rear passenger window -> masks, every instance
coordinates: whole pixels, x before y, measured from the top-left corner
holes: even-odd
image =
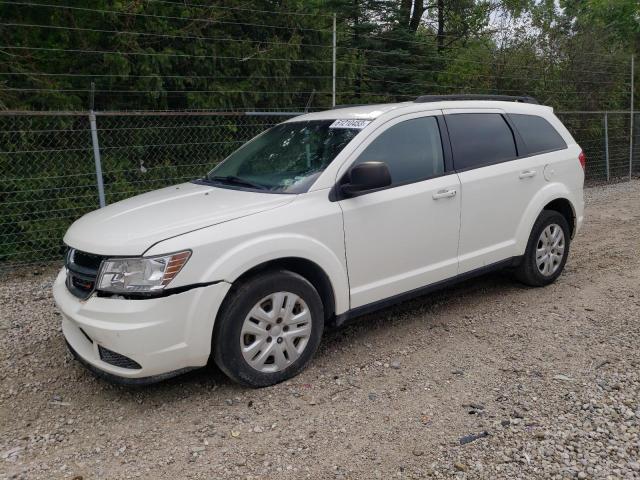
[[[449,114],[445,117],[450,137],[455,169],[460,170],[480,167],[514,159],[518,156],[513,133],[502,115],[494,113],[474,113],[460,114]]]
[[[563,149],[567,147],[566,143],[560,135],[550,123],[545,119],[536,115],[514,114],[509,114],[509,116],[523,140],[527,148],[528,154],[534,154]]]
[[[376,138],[361,154],[354,165],[369,161],[381,161],[386,163],[389,169],[393,185],[413,182],[440,175],[444,172],[444,166],[443,153],[439,129],[436,118],[429,116],[404,121],[389,128]]]

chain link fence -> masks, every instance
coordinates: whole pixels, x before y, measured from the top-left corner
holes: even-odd
[[[618,111],[606,112],[561,112],[557,115],[580,145],[585,153],[587,159],[586,182],[593,183],[627,180],[633,176],[640,174],[639,130],[638,123],[640,116],[636,113],[632,127],[630,111]],[[631,128],[634,129],[633,150],[631,145]]]
[[[62,238],[69,225],[82,215],[100,207],[98,180],[89,114],[66,112],[20,113],[0,113],[0,219],[0,268],[29,263],[58,259],[63,251]],[[291,117],[292,113],[207,113],[201,112],[111,113],[97,114],[96,123],[105,202],[109,204],[151,190],[201,177],[243,143],[269,127]]]
[[[96,131],[97,145],[93,143],[89,112],[0,112],[0,236],[0,268],[14,267],[24,263],[44,262],[60,258],[63,249],[62,238],[69,225],[76,219],[100,206],[99,183],[96,168],[94,146],[99,148],[105,202],[109,204],[148,191],[200,177],[243,143],[267,128],[293,116],[295,112],[260,112],[232,113],[210,112],[112,112],[96,114]],[[587,182],[618,181],[640,173],[639,115],[635,119],[634,151],[630,154],[630,112],[561,112],[559,116],[583,148],[587,157]]]

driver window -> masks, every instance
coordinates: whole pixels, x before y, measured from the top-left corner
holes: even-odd
[[[436,118],[432,116],[427,116],[404,121],[389,128],[377,137],[362,153],[353,165],[369,161],[381,161],[386,163],[391,174],[392,186],[419,181],[441,175],[444,171],[444,164],[443,153],[439,129]]]

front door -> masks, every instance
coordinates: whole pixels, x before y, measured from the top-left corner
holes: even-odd
[[[452,172],[446,172],[441,137],[436,114],[431,115],[423,113],[397,118],[381,126],[355,151],[355,160],[340,171],[344,176],[350,167],[365,161],[384,161],[389,168],[392,183],[390,187],[341,200],[340,205],[343,211],[346,253],[350,287],[351,309],[398,295],[456,275],[458,240],[460,221],[460,197],[458,176]]]

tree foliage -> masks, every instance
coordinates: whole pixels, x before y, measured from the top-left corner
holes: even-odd
[[[628,101],[629,57],[640,45],[640,4],[634,0],[563,0],[559,6],[552,0],[283,0],[205,2],[97,0],[90,2],[70,0],[56,7],[0,4],[1,27],[0,72],[0,109],[89,109],[92,89],[95,84],[95,109],[202,109],[285,108],[305,106],[310,99],[314,107],[327,107],[331,102],[332,13],[336,12],[338,24],[338,86],[340,103],[403,100],[421,93],[465,92],[531,94],[562,108],[623,108]]]

